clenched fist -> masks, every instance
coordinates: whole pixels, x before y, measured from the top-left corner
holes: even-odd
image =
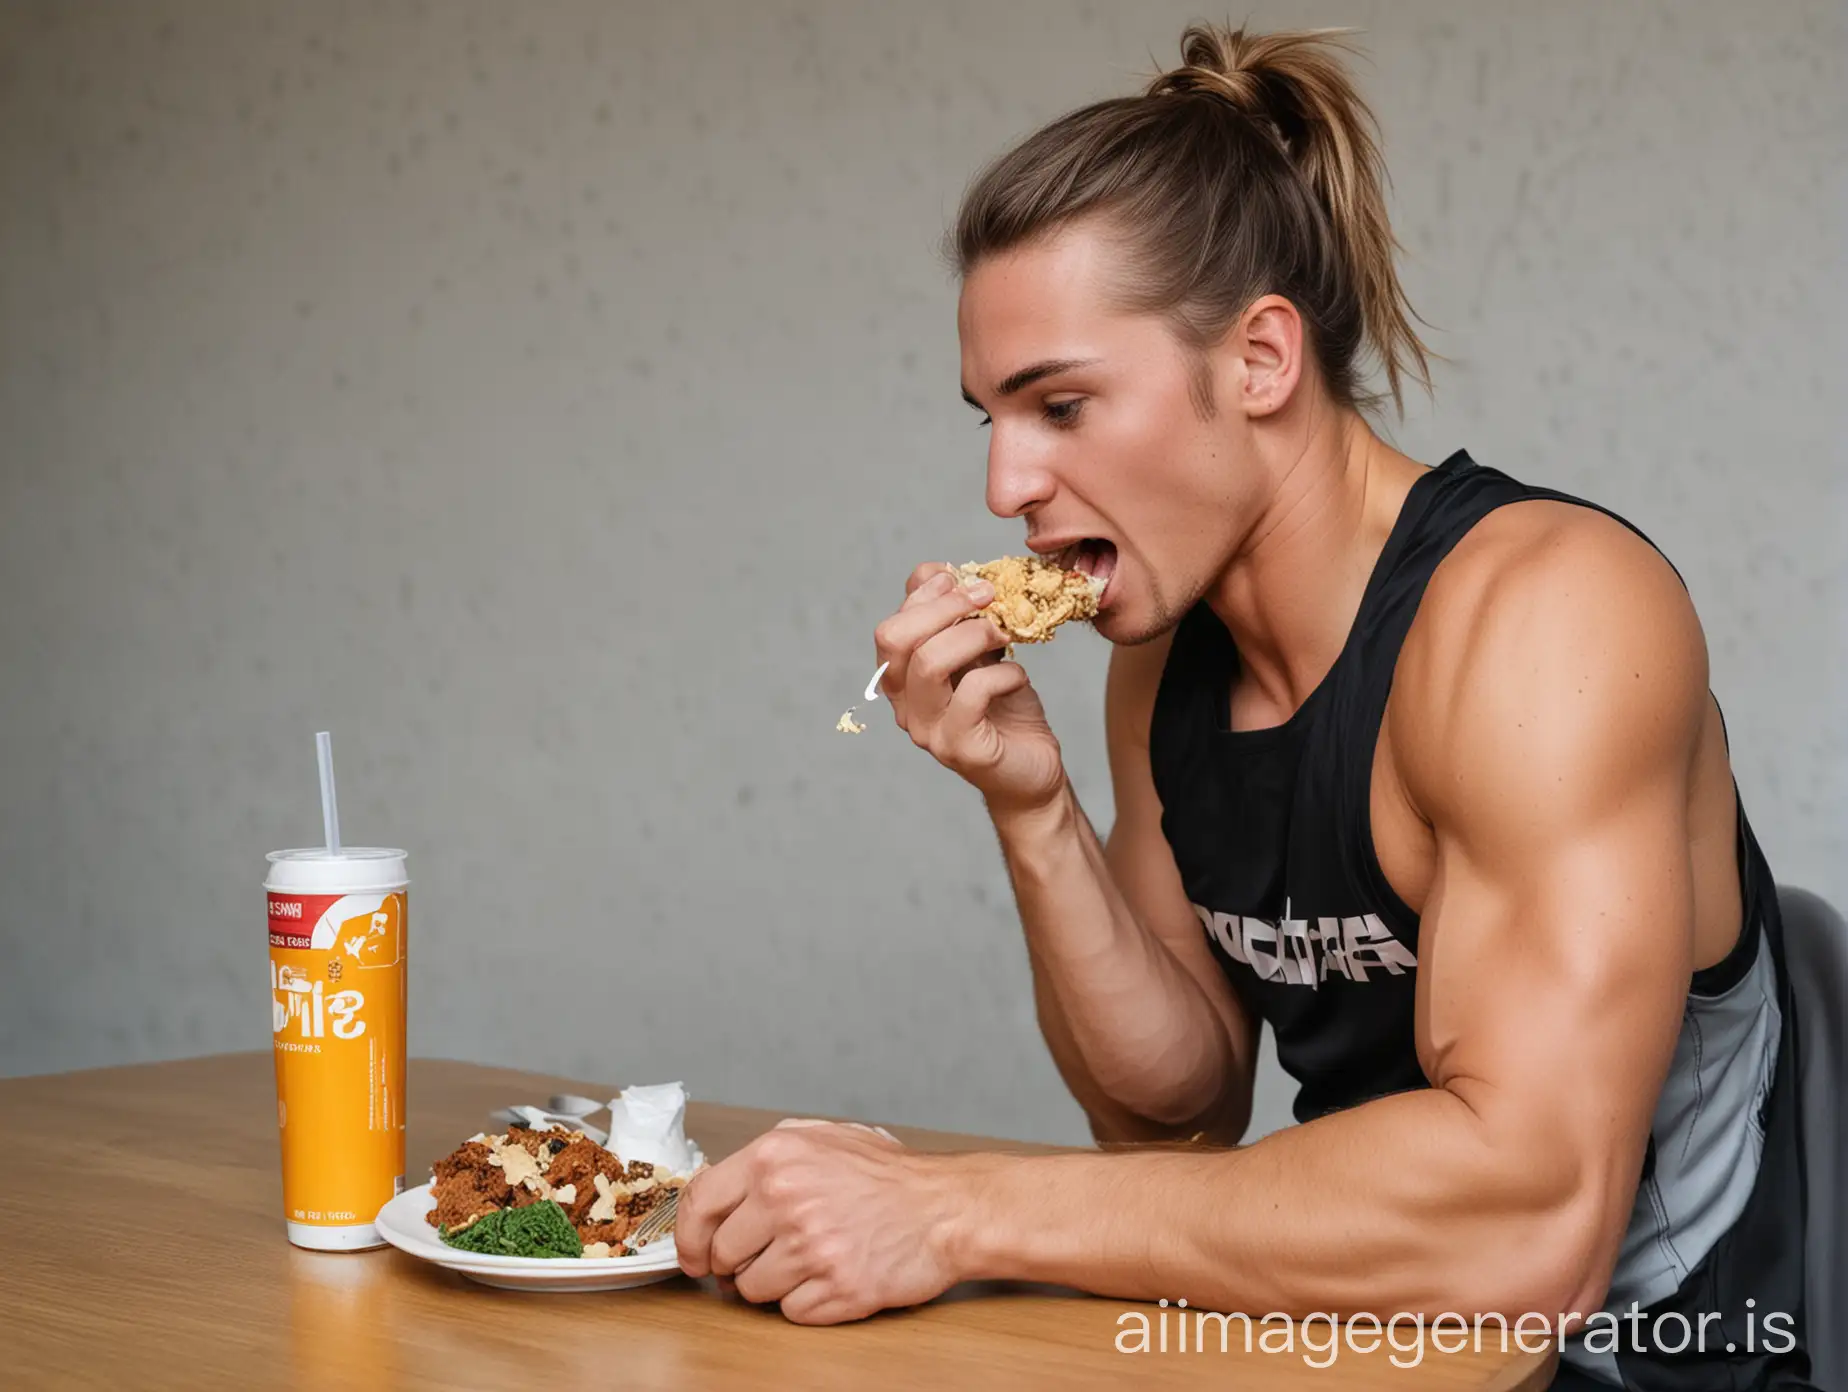
[[[719,1163],[695,1175],[681,1196],[675,1234],[680,1265],[692,1277],[711,1275],[730,1281],[740,1296],[755,1303],[777,1303],[792,1323],[828,1324],[861,1319],[881,1309],[919,1304],[935,1297],[959,1280],[954,1232],[968,1200],[967,1187],[953,1172],[956,1157],[919,1155],[880,1131],[852,1124],[785,1122]]]

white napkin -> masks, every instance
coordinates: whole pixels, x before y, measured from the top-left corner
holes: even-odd
[[[685,1135],[684,1123],[687,1095],[681,1082],[629,1087],[610,1103],[611,1126],[608,1147],[625,1162],[642,1161],[674,1175],[690,1174],[696,1163],[695,1154]]]

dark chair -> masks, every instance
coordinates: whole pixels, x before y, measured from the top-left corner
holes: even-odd
[[[1848,1117],[1843,1108],[1848,1099],[1848,923],[1828,902],[1800,888],[1779,887],[1778,896],[1783,918],[1788,968],[1795,997],[1808,1210],[1805,1303],[1815,1385],[1821,1388],[1848,1388]]]

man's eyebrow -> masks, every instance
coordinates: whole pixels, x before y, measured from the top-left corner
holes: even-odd
[[[1047,377],[1095,363],[1097,359],[1054,359],[1039,362],[1019,370],[1004,379],[995,389],[995,394],[1000,397],[1007,397]],[[963,400],[980,410],[980,404],[965,385],[962,389]]]

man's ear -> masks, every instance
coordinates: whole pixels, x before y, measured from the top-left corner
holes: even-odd
[[[1303,324],[1293,303],[1275,294],[1260,297],[1245,311],[1227,344],[1243,362],[1237,405],[1248,417],[1257,418],[1272,414],[1288,403],[1302,378],[1306,346]]]

